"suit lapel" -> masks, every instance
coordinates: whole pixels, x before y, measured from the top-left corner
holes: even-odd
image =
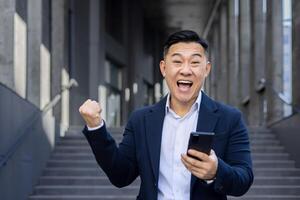
[[[165,110],[166,98],[165,98],[153,107],[145,117],[145,123],[148,152],[150,153],[151,165],[153,173],[156,183],[158,182],[159,162],[160,160],[161,140],[162,136],[163,123],[165,115]]]
[[[201,105],[200,107],[197,125],[197,131],[208,132],[213,132],[215,128],[216,124],[218,120],[218,116],[216,112],[217,111],[217,107],[213,100],[211,100],[203,91],[202,94]],[[190,191],[192,195],[192,190],[196,180],[197,180],[197,176],[196,178],[193,174],[191,180],[191,184]]]

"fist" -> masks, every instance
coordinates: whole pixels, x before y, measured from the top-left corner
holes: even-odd
[[[96,127],[100,125],[102,121],[101,115],[100,115],[102,111],[100,104],[98,102],[88,99],[80,106],[79,111],[87,126],[91,128]]]

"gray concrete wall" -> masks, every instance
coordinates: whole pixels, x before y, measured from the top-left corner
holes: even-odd
[[[0,137],[0,157],[3,157],[10,148],[23,133],[27,134],[21,141],[14,154],[8,161],[6,165],[0,168],[0,189],[1,199],[27,199],[28,194],[31,193],[33,185],[36,184],[39,177],[53,148],[55,140],[55,129],[59,129],[55,126],[54,117],[47,115],[42,117],[38,108],[22,98],[4,85],[0,84],[0,122],[1,126]],[[35,112],[37,115],[37,120],[31,127],[29,125]],[[29,129],[25,128],[29,126]]]
[[[277,135],[281,142],[285,147],[287,151],[296,162],[296,166],[300,168],[300,153],[299,148],[300,134],[299,127],[300,117],[300,113],[291,116],[279,122],[278,122],[270,127],[273,132]]]

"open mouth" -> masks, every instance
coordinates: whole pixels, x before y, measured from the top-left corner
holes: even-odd
[[[184,80],[181,80],[177,81],[177,86],[182,89],[187,89],[191,87],[192,87],[193,83],[192,81]]]

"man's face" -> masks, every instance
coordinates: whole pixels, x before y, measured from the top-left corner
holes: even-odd
[[[196,99],[203,84],[205,77],[209,74],[211,66],[206,57],[204,48],[199,44],[195,42],[180,42],[173,45],[169,48],[168,52],[165,56],[164,60],[160,61],[160,69],[162,74],[165,78],[171,94],[171,102],[174,106],[174,104],[186,105],[191,105]]]

